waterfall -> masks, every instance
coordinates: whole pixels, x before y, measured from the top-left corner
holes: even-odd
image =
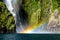
[[[20,10],[20,6],[22,2],[22,0],[3,0],[3,1],[5,4],[7,8],[13,16],[15,21],[16,27],[16,31],[17,33],[21,31],[22,29],[23,31],[22,25],[20,21],[19,10]]]

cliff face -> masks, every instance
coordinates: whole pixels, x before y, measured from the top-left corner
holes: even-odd
[[[22,4],[23,7],[25,11],[28,16],[28,19],[27,17],[29,24],[33,24],[37,22],[38,22],[38,14],[39,14],[41,10],[39,9],[41,8],[40,5],[40,0],[35,0],[37,1],[33,0],[27,0],[29,1],[25,0],[24,0]],[[35,18],[36,18],[36,19],[35,20]]]
[[[29,0],[27,1],[27,0],[25,0],[23,1],[22,6],[23,6],[23,8],[25,10],[26,14],[28,14],[28,18],[27,17],[29,24],[31,24],[34,25],[36,23],[38,24],[38,23],[41,23],[42,21],[44,22],[43,20],[48,21],[48,25],[50,25],[50,26],[48,26],[48,27],[53,27],[54,26],[54,27],[58,27],[58,28],[56,28],[57,30],[58,28],[60,29],[58,26],[56,26],[56,25],[60,24],[59,22],[60,22],[59,20],[60,19],[59,16],[60,16],[60,1],[59,0]],[[57,16],[58,16],[58,19],[55,18],[50,15],[54,14],[53,16],[55,16],[56,17],[56,14],[54,13],[56,9],[59,11]],[[51,29],[55,30],[55,28],[54,29],[52,28]],[[46,31],[48,31],[47,29]],[[50,19],[50,18],[52,18]],[[53,19],[51,20],[51,19]],[[49,21],[51,21],[49,22]],[[52,22],[54,22],[52,23]],[[33,28],[35,28],[33,27]],[[58,21],[57,20],[58,20]],[[46,26],[47,27],[47,26]],[[51,30],[50,31],[51,31]]]
[[[58,20],[59,23],[58,25],[60,26],[60,1],[59,0],[48,0],[48,1],[47,0],[29,0],[27,1],[27,0],[23,0],[22,2],[20,0],[17,1],[17,0],[14,0],[12,1],[12,5],[14,9],[13,11],[14,11],[14,13],[16,13],[16,16],[17,18],[16,19],[17,20],[17,26],[20,27],[20,24],[23,25],[22,27],[24,26],[25,27],[24,25],[26,24],[25,22],[27,22],[28,25],[33,25],[33,27],[32,28],[34,28],[34,26],[35,24],[40,24],[40,23],[44,22],[44,19],[45,21],[50,21],[48,22],[50,25],[53,25],[56,22],[55,26],[57,24],[57,21],[54,19],[54,17],[51,16],[52,14],[54,14],[54,11],[57,9],[59,12],[57,16],[59,16],[57,20]],[[4,33],[4,31],[6,31],[6,33],[13,32],[14,31],[15,24],[14,24],[15,22],[14,22],[14,17],[12,16],[13,14],[11,15],[11,13],[9,12],[10,10],[8,11],[5,5],[3,2],[0,2],[0,31],[1,31],[1,33]],[[53,20],[52,21],[49,18],[53,18]],[[20,2],[22,3],[22,5],[20,4]],[[18,12],[20,10],[20,13]],[[53,24],[52,21],[54,22]],[[48,27],[50,26],[48,25]],[[19,9],[19,8],[21,8]],[[19,28],[19,29],[21,29]],[[21,6],[20,5],[21,5]],[[20,9],[21,9],[21,10]],[[12,11],[12,10],[11,10]],[[19,14],[18,13],[19,13]],[[54,15],[53,15],[54,16]],[[55,15],[56,16],[56,15]],[[20,23],[21,22],[21,23]],[[50,22],[51,22],[51,23]],[[29,27],[29,26],[28,26]],[[30,27],[31,27],[31,26]],[[51,26],[52,27],[52,26]],[[18,30],[17,31],[18,31]]]
[[[50,4],[50,1],[48,0],[49,1],[45,0],[27,0],[29,1],[25,0],[24,0],[22,4],[22,6],[28,16],[28,20],[29,24],[33,24],[38,23],[36,24],[41,23],[41,21],[48,18],[49,17],[48,14],[49,16],[50,6],[49,8]]]
[[[10,33],[15,31],[14,28],[15,28],[15,24],[14,19],[12,15],[7,9],[4,3],[0,1],[0,33]]]
[[[60,32],[60,20],[59,22],[60,18],[60,0],[51,0],[51,14],[50,12],[51,15],[49,19],[48,26],[47,30],[48,29],[50,30],[48,31],[56,32]]]

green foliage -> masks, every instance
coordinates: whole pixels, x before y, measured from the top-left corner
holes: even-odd
[[[52,8],[51,9],[53,13],[57,8],[59,11],[59,15],[60,13],[60,0],[51,0],[51,4]]]
[[[25,0],[24,0],[22,5],[25,11],[27,12],[28,16],[28,20],[29,24],[33,24],[37,22],[38,22],[38,16],[41,16],[39,15],[41,10],[41,6],[40,1],[42,0],[27,0],[29,1]]]
[[[2,2],[0,2],[0,33],[4,33],[4,31],[7,31],[5,33],[8,33],[14,31],[15,24],[14,23],[14,18],[13,17],[7,9],[4,3]],[[6,30],[4,30],[4,29],[5,29]],[[9,32],[9,30],[10,30],[10,31]]]
[[[24,0],[22,5],[24,9],[27,13],[28,14],[28,18],[29,22],[28,20],[29,24],[39,23],[38,22],[47,18],[49,16],[47,16],[49,13],[50,8],[49,4],[50,6],[50,1],[46,0],[27,0],[29,1],[25,0]]]

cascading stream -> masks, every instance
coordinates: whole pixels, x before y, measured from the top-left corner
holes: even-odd
[[[24,27],[24,25],[23,26],[20,19],[20,15],[19,15],[20,5],[21,5],[22,0],[18,0],[18,1],[17,0],[3,0],[6,5],[8,9],[13,16],[14,17],[15,23],[16,24],[16,31],[17,33],[20,33],[24,28],[23,27]],[[29,32],[32,31],[31,33],[33,33],[34,32],[34,30],[36,30],[37,29],[37,31],[35,31],[35,34],[36,32],[39,33],[41,32],[39,30],[43,31],[44,29],[41,29],[41,28],[43,26],[44,28],[45,24],[42,25],[39,25],[40,28],[39,30],[36,28],[36,29],[33,29],[33,31],[32,30],[29,30]],[[37,32],[38,30],[39,32]],[[27,31],[26,33],[28,33]],[[27,27],[29,27],[27,26]],[[20,13],[21,13],[21,12]]]
[[[51,11],[52,9],[51,8],[52,5],[50,5],[51,4],[51,1],[50,0],[47,1],[47,0],[44,1],[44,0],[41,0],[42,1],[42,5],[41,5],[41,14],[45,14],[46,13],[46,16],[48,16],[48,17],[46,17],[47,18],[47,23],[46,20],[42,22],[41,24],[35,25],[35,24],[31,26],[27,24],[27,27],[26,27],[27,29],[24,29],[24,28],[26,25],[22,24],[25,23],[26,24],[24,21],[25,21],[24,18],[22,18],[23,15],[22,12],[20,12],[20,6],[21,6],[22,0],[3,0],[4,2],[5,3],[8,9],[12,15],[13,15],[15,22],[16,25],[16,31],[17,33],[21,33],[21,32],[24,33],[25,32],[25,33],[51,33],[51,31],[46,30],[47,29],[48,21],[49,18],[48,17],[49,17],[49,13],[51,13]],[[22,23],[21,20],[24,22]],[[46,7],[46,5],[49,5]],[[24,16],[27,16],[24,14]],[[33,17],[34,14],[32,16]],[[40,15],[43,16],[43,15]],[[47,4],[47,3],[49,3]],[[45,3],[46,3],[46,4]],[[45,8],[46,7],[46,8]],[[43,9],[44,9],[44,10]],[[37,10],[36,10],[37,11]],[[22,16],[21,15],[22,15]],[[22,19],[21,18],[22,18]],[[28,19],[28,18],[27,18]],[[32,18],[31,18],[32,19]],[[44,18],[43,18],[44,19]],[[29,20],[28,20],[29,21]],[[51,20],[50,21],[51,21]],[[49,26],[48,27],[49,27]]]
[[[16,27],[16,31],[17,33],[21,31],[22,29],[23,31],[22,25],[20,21],[19,10],[20,10],[20,6],[22,2],[22,0],[3,0],[3,1],[6,5],[8,9],[13,16],[15,21]]]

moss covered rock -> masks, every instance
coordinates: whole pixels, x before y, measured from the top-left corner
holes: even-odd
[[[38,24],[39,20],[41,24],[41,21],[47,18],[49,16],[47,16],[49,13],[50,6],[48,5],[50,5],[50,1],[44,0],[27,0],[29,1],[25,0],[24,0],[22,5],[25,11],[26,13],[27,11],[28,16],[28,20],[29,24],[33,24],[37,23]]]
[[[4,3],[0,1],[0,33],[7,33],[14,32],[15,25],[14,22],[14,17],[13,17],[11,13],[10,15],[10,13],[7,9]]]

